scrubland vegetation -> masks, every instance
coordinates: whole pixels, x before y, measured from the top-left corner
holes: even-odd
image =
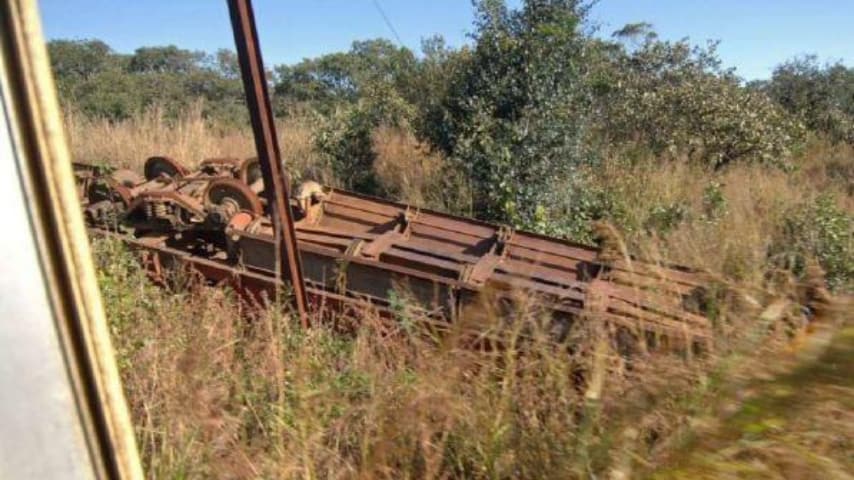
[[[597,241],[597,225],[614,225],[628,251],[645,258],[680,263],[708,272],[719,292],[711,309],[717,336],[714,350],[703,356],[622,356],[596,321],[580,326],[567,341],[579,346],[571,356],[539,329],[542,313],[521,297],[512,322],[501,322],[488,305],[441,336],[400,302],[398,318],[388,323],[367,312],[352,320],[356,333],[340,336],[329,324],[302,331],[282,307],[250,312],[228,291],[183,285],[167,291],[150,286],[132,256],[112,242],[95,243],[101,282],[147,471],[155,478],[626,478],[658,474],[668,478],[850,478],[852,430],[851,340],[847,299],[854,286],[854,69],[805,57],[782,63],[768,81],[745,83],[722,65],[713,46],[659,40],[647,24],[628,25],[609,38],[591,33],[586,6],[571,0],[527,0],[518,11],[487,0],[478,3],[472,45],[451,50],[438,38],[426,40],[420,55],[384,40],[356,41],[351,50],[272,69],[271,76],[284,160],[295,182],[310,179],[453,213],[473,216],[584,242]],[[254,155],[233,54],[224,51],[212,56],[171,47],[148,47],[124,56],[97,41],[54,41],[49,45],[64,105],[73,155],[77,161],[138,168],[149,155],[169,155],[190,165],[207,157]],[[803,291],[824,280],[838,298],[822,312],[810,304]],[[472,332],[500,339],[505,349],[484,352],[466,345]],[[759,298],[781,311],[757,311],[748,299]],[[806,306],[816,334],[803,339]],[[832,342],[832,355],[816,356],[821,343]],[[791,419],[786,402],[803,407]]]

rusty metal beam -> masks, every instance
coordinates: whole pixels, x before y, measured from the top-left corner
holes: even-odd
[[[232,26],[240,65],[242,78],[252,125],[258,157],[264,181],[266,195],[276,234],[276,277],[287,281],[293,291],[294,303],[304,326],[308,323],[306,294],[293,218],[289,203],[289,182],[283,169],[267,85],[266,74],[263,64],[251,0],[228,0]]]

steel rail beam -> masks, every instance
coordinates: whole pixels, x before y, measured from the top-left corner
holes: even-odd
[[[227,0],[230,12],[232,25],[246,98],[252,125],[256,148],[265,186],[264,190],[274,225],[276,244],[276,277],[291,285],[295,306],[304,327],[308,325],[307,300],[293,217],[289,203],[289,182],[281,162],[281,156],[271,106],[265,70],[263,64],[251,0]]]

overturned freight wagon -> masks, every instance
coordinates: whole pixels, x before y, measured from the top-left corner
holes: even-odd
[[[703,286],[699,275],[684,268],[647,263],[629,258],[605,259],[599,249],[496,225],[413,207],[306,182],[290,200],[309,304],[317,309],[332,305],[367,306],[387,311],[394,299],[402,296],[429,315],[451,320],[485,290],[507,300],[520,293],[534,296],[550,312],[559,331],[579,319],[593,316],[629,333],[653,347],[662,343],[698,346],[706,343],[710,334],[709,321],[691,307]],[[243,290],[268,291],[276,287],[274,232],[257,159],[209,158],[193,171],[166,157],[150,157],[141,175],[129,170],[108,171],[85,165],[75,165],[86,220],[93,230],[114,235],[146,250],[149,265],[155,273],[177,262],[191,266],[212,281],[227,281]]]

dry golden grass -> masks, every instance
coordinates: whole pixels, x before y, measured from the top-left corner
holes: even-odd
[[[168,292],[149,285],[143,273],[119,243],[97,242],[100,276],[142,454],[151,478],[481,478],[583,477],[586,468],[602,469],[607,456],[603,435],[593,430],[595,410],[573,382],[578,370],[590,368],[588,357],[568,354],[565,345],[554,345],[547,332],[539,330],[540,312],[530,303],[521,303],[511,327],[490,315],[478,317],[477,334],[508,346],[500,350],[471,349],[469,329],[476,327],[463,320],[442,336],[433,335],[426,320],[405,313],[390,321],[367,314],[360,317],[357,333],[345,337],[321,325],[303,332],[292,318],[272,310],[248,318],[235,300],[222,290],[197,289]],[[616,396],[619,384],[606,383],[613,395],[600,395],[601,399]],[[587,332],[579,331],[572,341],[581,342]]]
[[[379,128],[373,135],[373,148],[376,154],[374,169],[380,184],[396,199],[420,207],[425,207],[465,215],[471,215],[471,197],[462,175],[447,166],[445,160],[440,154],[430,151],[428,147],[418,142],[411,133],[391,128]]]
[[[72,113],[67,114],[65,124],[70,138],[72,157],[78,162],[107,164],[139,170],[147,157],[157,155],[169,156],[189,166],[195,165],[204,158],[229,156],[244,157],[254,155],[254,146],[250,132],[240,130],[216,133],[201,116],[201,105],[197,105],[181,119],[167,121],[161,109],[152,108],[137,116],[123,122],[110,122]]]
[[[758,286],[763,283],[769,267],[767,257],[770,244],[776,240],[785,217],[797,206],[814,202],[819,195],[831,195],[843,211],[854,212],[854,193],[851,186],[854,179],[854,151],[847,145],[832,145],[820,140],[812,140],[797,158],[797,170],[788,173],[775,168],[758,165],[735,165],[719,173],[682,159],[665,160],[649,158],[628,164],[620,159],[607,160],[591,174],[595,183],[616,192],[625,208],[624,217],[636,227],[626,233],[629,242],[643,257],[664,259],[710,272],[746,285]],[[643,223],[658,206],[680,206],[684,216],[666,233],[645,231]],[[706,190],[714,188],[719,190],[722,201],[718,210],[709,216]]]
[[[449,331],[437,336],[426,319],[414,316],[404,307],[395,319],[381,319],[365,311],[356,319],[357,329],[352,335],[344,335],[320,323],[304,332],[293,318],[278,309],[249,313],[230,292],[204,287],[164,290],[151,286],[135,259],[118,242],[96,242],[101,286],[146,470],[151,478],[588,478],[592,475],[622,479],[686,457],[667,453],[679,450],[695,428],[708,435],[715,430],[723,401],[730,410],[749,409],[734,396],[759,372],[787,357],[778,350],[756,347],[771,330],[754,319],[741,327],[753,334],[749,342],[739,340],[711,356],[682,358],[647,354],[627,366],[604,331],[597,331],[595,322],[579,323],[565,343],[556,344],[545,329],[542,314],[529,299],[521,299],[511,318],[493,313],[488,296],[474,316],[462,315]],[[845,451],[833,445],[816,453],[834,468],[845,461]],[[505,347],[498,349],[472,349],[471,337],[477,334]],[[850,433],[850,423],[833,427],[834,436]],[[768,455],[758,443],[751,443],[750,456]],[[580,373],[599,380],[583,386],[577,383]],[[762,368],[750,367],[761,350]],[[834,391],[813,381],[826,397]],[[726,468],[725,460],[716,460],[715,468]],[[694,447],[686,455],[703,457]],[[807,434],[819,428],[810,423]]]
[[[129,120],[118,122],[87,118],[72,111],[65,114],[65,125],[69,138],[72,157],[77,162],[109,165],[140,170],[147,157],[158,155],[169,156],[191,168],[206,158],[219,157],[230,157],[243,158],[255,156],[255,146],[250,128],[226,128],[212,124],[202,116],[202,104],[197,104],[178,119],[166,118],[162,109],[154,107]],[[304,177],[323,178],[323,173],[318,168],[317,156],[313,149],[311,127],[306,119],[283,120],[278,126],[279,140],[283,160],[297,181]]]

